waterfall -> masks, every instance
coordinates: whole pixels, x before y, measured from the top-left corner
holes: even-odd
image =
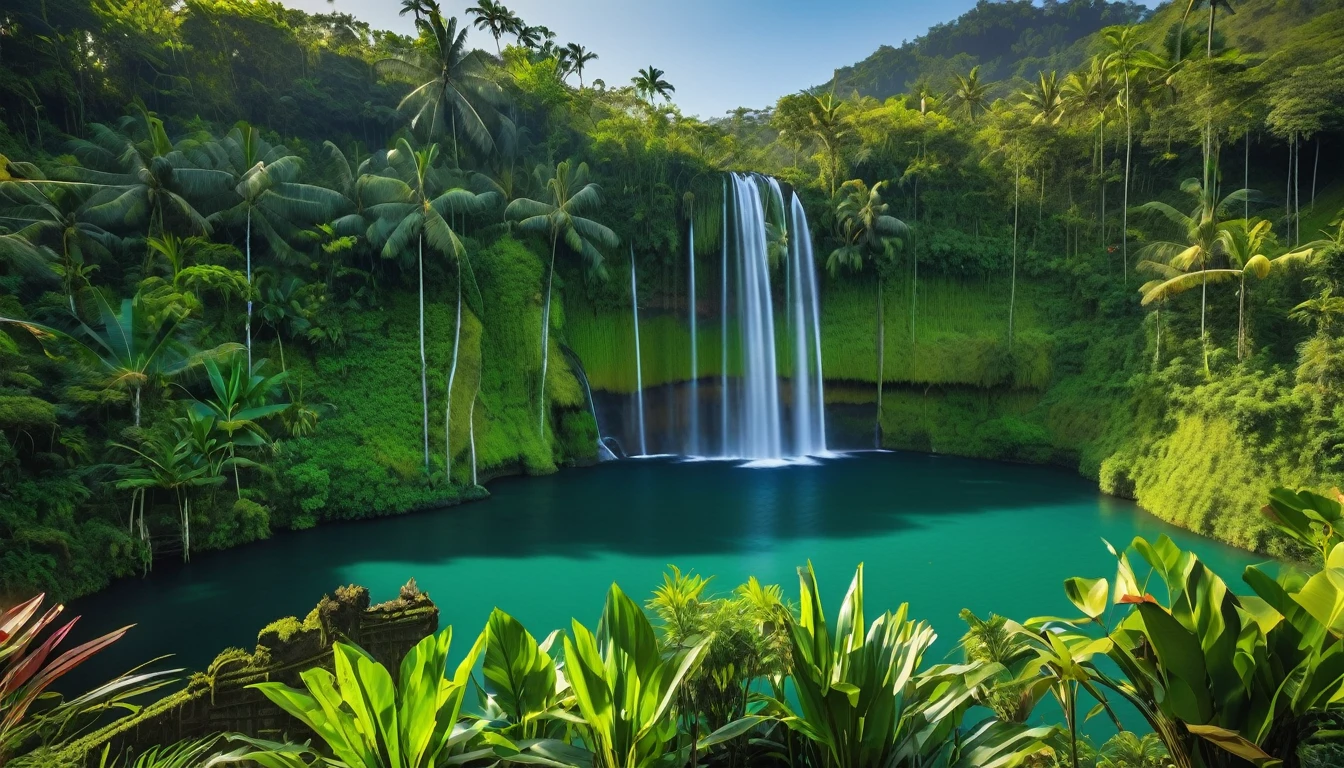
[[[722,290],[721,294],[722,302],[720,319],[722,336],[721,349],[722,350],[720,399],[721,403],[721,447],[720,456],[729,456],[729,431],[728,348],[728,207],[729,193],[726,174],[723,183],[723,201],[721,229],[722,233],[722,261],[721,268]]]
[[[775,466],[788,463],[807,463],[806,457],[829,456],[827,445],[818,276],[806,213],[798,196],[770,178],[754,174],[726,174],[723,185],[720,279],[721,360],[718,419],[701,420],[697,285],[693,221],[688,225],[688,321],[690,333],[689,410],[685,436],[673,436],[691,455],[714,454],[715,427],[719,443],[714,458],[747,460],[750,466]],[[632,311],[635,352],[638,455],[648,456],[641,356],[636,262],[632,246],[630,255]],[[776,320],[777,300],[783,313],[780,324]],[[781,370],[790,376],[782,387]]]
[[[741,239],[738,321],[743,347],[743,416],[739,434],[739,456],[756,459],[777,459],[783,457],[773,302],[771,292],[765,209],[760,189],[753,177],[735,175],[737,209]]]
[[[794,379],[795,401],[795,424],[806,424],[806,434],[795,428],[796,440],[795,451],[810,455],[824,455],[828,453],[826,437],[824,387],[821,351],[819,290],[809,226],[800,200],[795,194],[790,210],[790,246],[793,256],[795,307],[795,370]],[[808,366],[814,363],[816,368],[808,372]],[[813,353],[810,360],[807,352],[809,347]]]
[[[771,463],[791,457],[827,455],[820,344],[819,290],[810,232],[802,204],[795,194],[787,199],[777,180],[756,175],[732,174],[725,181],[722,257],[723,340],[721,408],[722,444],[721,456]],[[729,326],[738,333],[740,374],[730,390]],[[777,328],[774,290],[771,282],[780,281],[785,327]],[[782,395],[780,381],[781,362],[792,366],[790,397]],[[732,295],[728,285],[730,262],[736,276]],[[772,245],[780,263],[771,264]],[[735,300],[735,316],[730,313],[730,298]],[[729,204],[732,208],[730,242]]]
[[[689,277],[688,308],[690,331],[690,455],[698,455],[700,451],[698,372],[697,317],[694,226],[693,210],[688,212],[689,223],[688,250]]]
[[[637,382],[636,395],[637,399],[639,444],[641,456],[648,456],[645,432],[644,405],[642,375],[642,360],[640,354],[639,318],[638,309],[638,300],[634,251],[632,243],[630,253],[632,302]]]
[[[567,346],[561,344],[560,349],[566,358],[584,391],[590,412],[593,418],[597,437],[596,443],[598,451],[598,457],[600,461],[612,460],[617,458],[605,441],[592,394],[591,386],[585,371],[577,354]]]

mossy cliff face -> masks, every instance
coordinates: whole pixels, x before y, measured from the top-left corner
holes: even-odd
[[[280,522],[302,528],[323,520],[379,516],[456,502],[471,478],[471,427],[474,423],[478,477],[483,480],[505,473],[552,473],[560,462],[587,459],[596,449],[587,436],[586,398],[552,334],[547,387],[547,430],[544,438],[538,431],[537,385],[540,374],[540,337],[542,262],[533,250],[513,238],[504,238],[471,253],[479,300],[466,282],[460,344],[450,412],[446,400],[453,353],[456,292],[455,273],[446,269],[426,289],[425,342],[428,375],[431,466],[428,479],[424,467],[418,331],[418,297],[414,291],[398,291],[376,309],[351,313],[345,319],[347,342],[341,349],[320,352],[313,361],[290,363],[296,377],[322,382],[304,394],[310,403],[327,405],[318,430],[312,437],[286,443],[278,465],[282,484],[289,492]],[[450,423],[451,483],[446,482],[445,422]],[[559,331],[565,323],[558,296],[551,320]]]

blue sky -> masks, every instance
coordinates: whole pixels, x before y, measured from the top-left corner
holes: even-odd
[[[688,114],[714,118],[737,106],[765,107],[782,95],[828,80],[835,68],[860,61],[882,44],[897,45],[922,33],[933,24],[952,19],[974,5],[974,0],[939,0],[935,2],[903,2],[899,0],[849,0],[843,3],[818,0],[683,0],[674,3],[654,0],[506,0],[506,4],[530,24],[548,26],[557,33],[559,42],[579,42],[601,56],[585,69],[585,79],[601,78],[611,85],[626,84],[639,68],[652,65],[666,71],[665,78],[676,87],[675,101]],[[398,0],[280,0],[286,4],[314,12],[347,11],[377,27],[410,33],[410,17],[398,17]],[[472,30],[471,44],[493,51],[495,41],[487,33]],[[442,0],[444,12],[460,16],[468,3],[463,0]]]

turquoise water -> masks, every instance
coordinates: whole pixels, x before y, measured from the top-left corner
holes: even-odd
[[[614,580],[637,599],[647,597],[669,563],[715,577],[713,587],[726,592],[752,575],[783,586],[786,596],[797,597],[796,567],[813,560],[831,617],[858,563],[865,562],[868,615],[909,602],[913,616],[931,621],[940,636],[932,662],[952,652],[964,628],[957,614],[964,607],[1023,620],[1036,615],[1073,615],[1060,585],[1070,575],[1114,577],[1114,564],[1101,539],[1125,546],[1137,535],[1153,538],[1165,533],[1197,553],[1237,591],[1242,570],[1259,558],[1161,523],[1129,502],[1102,496],[1091,483],[1065,470],[907,453],[870,453],[829,460],[822,465],[752,470],[718,462],[626,461],[536,478],[506,479],[491,485],[492,498],[482,503],[391,518],[331,524],[227,552],[203,554],[184,567],[161,565],[148,579],[124,581],[70,608],[83,615],[81,637],[133,622],[137,628],[80,675],[90,683],[152,657],[174,653],[172,665],[201,670],[225,646],[254,646],[257,629],[282,615],[305,615],[324,593],[349,582],[368,586],[375,602],[391,598],[411,576],[442,608],[441,625],[454,625],[457,650],[463,653],[496,605],[515,615],[536,637],[569,625],[572,616],[594,628],[608,587]]]

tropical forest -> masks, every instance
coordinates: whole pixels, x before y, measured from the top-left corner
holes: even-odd
[[[849,3],[469,0],[0,0],[0,765],[16,768],[758,768],[1321,768],[1344,766],[1344,137],[1344,0],[853,0]]]

